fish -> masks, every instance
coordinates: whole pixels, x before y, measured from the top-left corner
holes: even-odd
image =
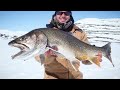
[[[109,42],[105,45],[101,47],[100,47],[86,43],[78,39],[71,34],[67,32],[58,29],[48,28],[38,28],[33,30],[21,36],[16,38],[8,43],[9,47],[10,46],[16,47],[20,49],[20,52],[12,56],[12,59],[21,58],[25,58],[35,57],[37,55],[43,56],[39,58],[43,59],[42,60],[42,64],[45,58],[44,57],[45,52],[50,49],[59,57],[62,58],[64,58],[70,61],[74,69],[75,69],[74,64],[73,66],[74,61],[78,60],[79,62],[81,61],[88,60],[96,65],[100,67],[100,58],[97,56],[99,52],[111,62],[114,68],[114,65],[112,61],[111,54],[111,43]],[[57,47],[57,50],[55,50],[50,47],[55,46]]]

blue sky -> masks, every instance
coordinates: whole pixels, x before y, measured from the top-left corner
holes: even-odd
[[[0,11],[0,29],[2,29],[3,31],[3,29],[15,31],[20,31],[24,30],[27,31],[31,31],[32,29],[45,27],[48,22],[49,24],[49,22],[51,18],[54,13],[54,11]],[[73,16],[75,21],[80,20],[78,19],[89,18],[120,18],[120,11],[72,11]]]

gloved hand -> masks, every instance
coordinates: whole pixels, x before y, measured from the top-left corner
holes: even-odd
[[[54,51],[50,49],[49,50],[45,52],[45,56],[50,57],[48,56],[52,56],[57,57],[57,56],[54,52]],[[59,49],[55,46],[51,46],[53,47],[51,48],[57,51]]]
[[[100,62],[102,62],[102,53],[100,52],[99,51],[97,55],[96,55]]]

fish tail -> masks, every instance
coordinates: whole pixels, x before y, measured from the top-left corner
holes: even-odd
[[[111,43],[109,41],[109,43],[103,46],[102,48],[104,48],[105,52],[105,56],[112,64],[114,68],[114,65],[112,61],[111,54]]]

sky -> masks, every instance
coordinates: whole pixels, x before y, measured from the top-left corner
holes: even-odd
[[[46,27],[46,24],[50,22],[48,21],[50,21],[52,16],[54,13],[54,11],[0,11],[0,30],[5,30],[20,31],[31,31],[33,29],[39,28]],[[76,21],[80,19],[87,18],[120,18],[120,11],[72,11],[73,16],[75,21]]]

